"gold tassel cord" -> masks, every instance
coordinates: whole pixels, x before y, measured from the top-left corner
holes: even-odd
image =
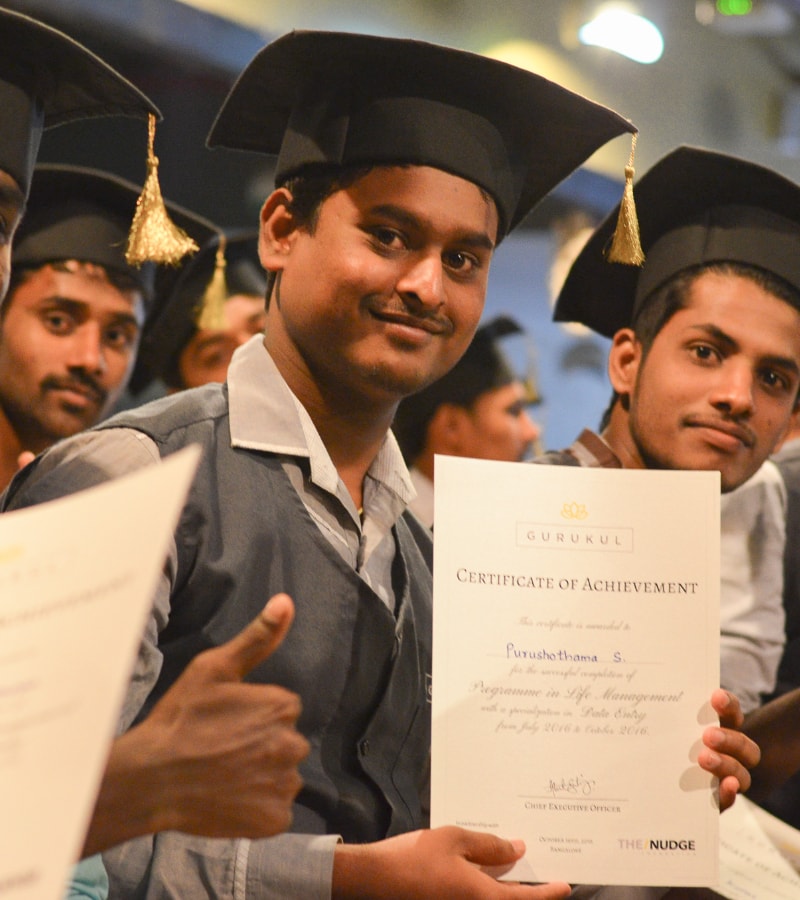
[[[162,195],[158,177],[158,158],[154,155],[155,116],[150,114],[148,120],[148,143],[147,176],[137,204],[129,235],[126,258],[129,265],[140,266],[147,261],[176,266],[186,255],[197,251],[198,247],[194,240],[170,220]]]
[[[645,260],[645,256],[641,246],[638,220],[633,193],[634,159],[637,137],[636,132],[632,136],[631,149],[628,164],[625,168],[625,184],[615,231],[607,255],[607,261],[636,266],[641,266]]]
[[[226,241],[224,235],[221,235],[216,253],[215,266],[212,277],[198,305],[198,313],[196,317],[197,328],[204,330],[223,330],[226,324],[224,310],[228,294],[225,275],[226,269]]]

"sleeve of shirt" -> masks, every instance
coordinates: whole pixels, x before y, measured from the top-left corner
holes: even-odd
[[[721,535],[721,658],[721,686],[737,695],[745,713],[760,705],[762,696],[773,691],[785,640],[785,618],[782,598],[783,584],[783,559],[786,535],[785,529],[786,489],[777,467],[768,461],[748,482],[722,498]]]
[[[27,507],[72,494],[161,461],[155,443],[143,433],[130,429],[119,428],[106,430],[82,432],[49,448],[32,463],[16,475],[2,496],[2,511]]]
[[[216,897],[243,900],[331,900],[334,849],[340,838],[334,835],[314,835],[286,834],[257,841],[212,839],[171,832],[164,833],[131,841],[103,854],[111,884],[110,895],[151,900],[184,900],[188,897]]]
[[[72,876],[67,889],[65,900],[106,900],[108,896],[109,882],[100,855],[85,858],[72,869]]]

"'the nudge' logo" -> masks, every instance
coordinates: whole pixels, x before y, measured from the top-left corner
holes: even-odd
[[[696,849],[695,840],[691,839],[642,838],[617,838],[620,850],[694,853]]]

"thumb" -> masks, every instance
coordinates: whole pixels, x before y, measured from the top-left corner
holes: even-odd
[[[525,853],[525,844],[519,840],[506,840],[495,835],[486,833],[472,832],[469,836],[469,845],[465,854],[465,858],[482,867],[509,866],[518,860]]]
[[[278,648],[288,631],[294,617],[294,603],[287,594],[277,594],[271,598],[257,618],[248,625],[236,636],[218,648],[206,652],[210,655],[214,654],[214,672],[224,680],[241,680],[256,666],[265,660]]]

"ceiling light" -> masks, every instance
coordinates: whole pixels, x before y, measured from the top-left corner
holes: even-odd
[[[621,6],[611,5],[600,8],[594,18],[580,27],[578,31],[578,39],[584,44],[603,47],[638,62],[647,64],[656,62],[662,56],[664,44],[663,38],[659,30],[651,21]]]

